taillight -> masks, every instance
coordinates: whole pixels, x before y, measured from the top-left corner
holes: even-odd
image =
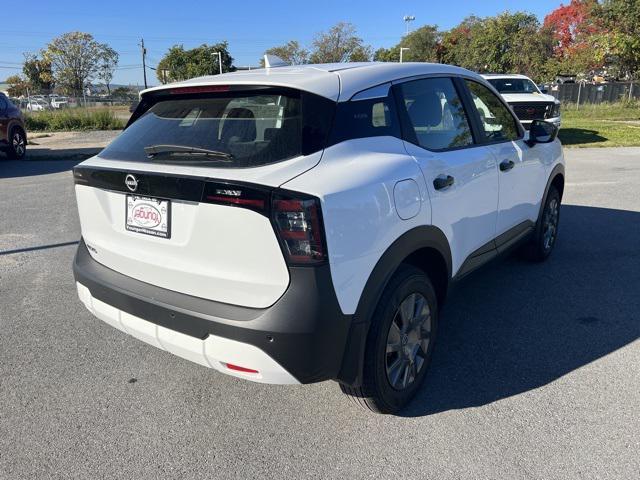
[[[272,218],[278,235],[282,243],[285,256],[289,264],[308,265],[321,263],[326,260],[327,255],[323,232],[320,203],[317,198],[295,195],[297,194],[286,195],[279,193],[274,193],[272,200]]]

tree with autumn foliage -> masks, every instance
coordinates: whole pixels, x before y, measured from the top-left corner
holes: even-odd
[[[553,39],[553,57],[549,62],[552,70],[559,70],[555,73],[582,73],[603,67],[606,61],[606,44],[603,40],[606,29],[600,15],[601,9],[597,0],[571,0],[570,4],[560,6],[545,17],[542,30],[548,32]]]

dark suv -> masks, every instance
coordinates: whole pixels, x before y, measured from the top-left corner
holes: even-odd
[[[16,159],[21,159],[25,156],[26,150],[27,140],[23,117],[20,109],[11,102],[4,94],[0,93],[0,150],[6,153],[9,158]]]

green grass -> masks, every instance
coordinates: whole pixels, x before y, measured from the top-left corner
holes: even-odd
[[[574,104],[563,105],[562,116],[562,126],[560,130],[559,137],[565,147],[603,147],[640,146],[640,102],[624,102],[622,103],[593,105],[589,104],[578,107]]]
[[[93,109],[72,108],[66,109],[27,113],[25,115],[26,127],[29,132],[40,131],[67,131],[90,130],[115,130],[123,128],[125,122],[112,111],[108,109]]]

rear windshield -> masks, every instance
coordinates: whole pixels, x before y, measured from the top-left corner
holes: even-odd
[[[214,166],[218,168],[243,168],[264,165],[315,152],[324,148],[335,108],[335,102],[312,94],[289,89],[275,89],[263,88],[257,91],[245,90],[219,93],[188,95],[181,94],[169,95],[152,99],[153,105],[127,128],[121,135],[99,154],[101,158],[118,160]]]

